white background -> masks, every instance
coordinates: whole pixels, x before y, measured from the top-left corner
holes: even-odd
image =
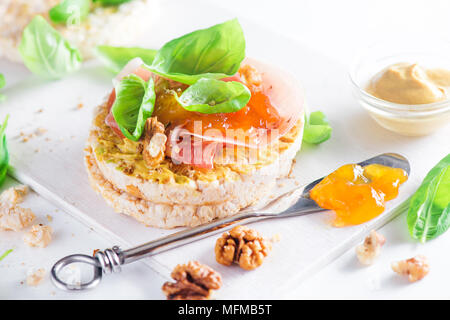
[[[303,43],[344,64],[349,65],[356,51],[366,45],[384,37],[398,36],[400,42],[403,34],[430,34],[450,39],[450,2],[446,1],[304,1],[228,0],[214,2],[241,17],[245,17]],[[424,245],[417,244],[410,240],[406,227],[405,216],[401,215],[379,231],[388,238],[380,259],[371,267],[358,266],[353,249],[306,281],[292,292],[287,292],[285,298],[296,298],[450,298],[446,284],[450,280],[448,273],[450,266],[450,232]],[[40,222],[47,223],[44,215],[49,214],[55,218],[51,224],[55,232],[55,241],[46,249],[25,248],[19,234],[10,233],[0,236],[2,248],[5,244],[15,249],[13,253],[0,263],[0,298],[7,299],[25,298],[48,299],[56,298],[83,299],[97,298],[118,299],[132,298],[136,299],[163,298],[160,289],[163,279],[140,263],[124,267],[122,274],[108,276],[99,288],[92,292],[76,294],[63,293],[53,288],[48,279],[39,287],[31,288],[21,283],[30,267],[44,267],[48,270],[54,261],[68,253],[66,249],[75,247],[78,252],[89,253],[92,248],[106,248],[112,245],[62,212],[56,212],[54,207],[34,194],[25,205],[36,211]],[[392,261],[409,257],[419,253],[424,254],[430,259],[431,273],[423,281],[411,284],[393,274],[389,267]],[[201,10],[202,1],[190,1]]]

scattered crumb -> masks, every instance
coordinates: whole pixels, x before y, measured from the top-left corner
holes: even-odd
[[[30,273],[27,277],[26,282],[28,286],[38,286],[44,279],[45,273],[45,269],[41,268],[34,272],[30,272]]]
[[[13,187],[6,190],[0,195],[0,230],[8,230],[19,231],[28,226],[33,222],[35,218],[35,214],[29,209],[18,206],[19,203],[23,202],[25,196],[28,192],[28,186],[22,185],[17,187]]]
[[[44,139],[46,140],[45,141],[49,142],[50,141],[52,140],[48,137]]]
[[[47,129],[43,128],[39,127],[41,128],[38,128],[33,132],[26,134],[22,131],[20,133],[21,141],[25,143],[26,142],[27,142],[31,139],[44,134],[47,132]]]
[[[44,128],[39,128],[36,130],[36,134],[39,135],[45,134],[48,130]]]
[[[39,149],[35,149],[34,152],[37,153],[39,152]]]
[[[42,108],[40,109],[39,109],[35,112],[38,113],[42,113],[44,110]]]
[[[296,164],[296,159],[293,159],[292,162],[290,170],[287,176],[288,178],[292,178],[292,175],[294,167]]]
[[[50,294],[53,296],[57,295],[56,294],[55,290],[54,292],[53,290]]]
[[[78,110],[82,109],[84,107],[83,103],[79,103],[76,108]]]
[[[50,242],[51,242],[52,236],[52,229],[50,226],[46,226],[42,224],[38,224],[40,225],[35,225],[31,227],[30,231],[28,231],[25,235],[23,239],[24,243],[31,247],[38,247],[43,248],[47,247]]]
[[[46,217],[48,221],[48,222],[52,222],[53,221],[53,217],[51,215],[47,214]]]
[[[369,265],[373,264],[374,260],[379,256],[381,249],[385,242],[385,239],[383,235],[379,234],[374,230],[372,230],[369,235],[365,238],[364,242],[356,247],[356,255],[361,264],[365,265]]]
[[[281,238],[280,234],[276,233],[278,234],[273,235],[271,239],[271,242],[274,243],[278,242],[282,239]]]
[[[426,257],[419,254],[418,256],[405,260],[395,262],[391,264],[392,270],[398,274],[408,276],[408,281],[413,282],[423,279],[429,272],[430,268]]]

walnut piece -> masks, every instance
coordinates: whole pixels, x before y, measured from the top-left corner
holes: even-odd
[[[144,142],[143,157],[145,162],[149,167],[153,167],[157,165],[163,161],[165,156],[165,152],[167,137],[165,134],[165,129],[163,124],[157,120],[157,117],[151,117],[146,120],[145,127],[145,135]]]
[[[35,225],[31,227],[30,231],[28,231],[25,235],[23,239],[25,243],[26,244],[31,247],[38,247],[43,248],[47,247],[50,242],[51,242],[52,236],[52,229],[50,226],[46,226],[42,224],[38,224],[40,225]]]
[[[26,282],[28,286],[38,286],[44,279],[45,273],[45,269],[41,268],[36,271],[31,273],[27,276]]]
[[[371,265],[379,255],[382,247],[385,243],[385,239],[383,235],[379,234],[374,230],[372,230],[369,235],[365,238],[364,242],[356,247],[356,255],[361,264],[366,265]]]
[[[426,257],[421,255],[408,259],[392,263],[391,266],[393,271],[399,274],[408,276],[409,282],[414,282],[420,280],[426,276],[429,272],[430,268]]]
[[[168,300],[205,300],[209,299],[212,290],[216,290],[220,288],[222,284],[222,282],[220,274],[211,268],[196,261],[191,261],[186,264],[177,265],[170,275],[176,282],[165,282],[162,289]]]
[[[216,261],[221,264],[228,266],[230,266],[233,262],[239,264],[240,267],[246,270],[252,270],[260,266],[265,258],[271,250],[271,243],[263,238],[257,231],[244,226],[236,226],[227,233],[224,233],[221,238],[217,239],[215,249]]]
[[[19,231],[28,226],[34,221],[35,217],[34,213],[30,209],[22,208],[17,205],[22,202],[23,202],[24,198],[28,191],[28,186],[23,186],[13,187],[6,190],[0,195],[0,230],[8,230]]]

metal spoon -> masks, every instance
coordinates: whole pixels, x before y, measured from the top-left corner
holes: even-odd
[[[297,188],[278,197],[256,212],[248,211],[242,211],[236,215],[218,220],[196,227],[187,229],[127,250],[122,250],[117,246],[98,252],[93,256],[78,254],[70,255],[56,262],[51,271],[51,277],[55,286],[63,290],[72,291],[91,289],[95,287],[100,283],[103,273],[117,273],[121,272],[121,266],[202,239],[229,229],[237,222],[241,224],[272,218],[279,218],[299,216],[326,210],[317,205],[309,196],[309,191],[324,178],[321,178],[305,186]],[[59,276],[60,271],[65,267],[74,263],[84,263],[92,265],[94,270],[93,277],[89,282],[76,284],[65,283]],[[370,164],[379,164],[395,168],[401,168],[410,174],[410,166],[408,160],[399,154],[391,153],[385,153],[359,163],[363,167]]]

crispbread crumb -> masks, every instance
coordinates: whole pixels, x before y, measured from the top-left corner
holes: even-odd
[[[274,234],[271,239],[271,242],[274,243],[278,242],[282,239],[281,238],[280,234],[276,233],[278,234]]]
[[[12,187],[4,191],[0,196],[0,208],[9,208],[14,206],[22,202],[23,202],[24,198],[28,193],[29,189],[26,185],[21,185],[16,187]]]
[[[0,196],[0,230],[9,230],[18,231],[23,229],[27,227],[34,221],[35,217],[34,213],[29,209],[22,208],[17,205],[23,201],[25,196],[28,192],[28,187],[24,185],[19,186],[10,188],[4,191]]]
[[[38,224],[40,225],[35,225],[31,227],[30,231],[28,231],[25,235],[23,239],[25,244],[26,244],[31,247],[38,247],[42,248],[47,247],[50,242],[51,242],[52,236],[52,229],[50,226],[46,226],[42,224]]]
[[[28,286],[37,286],[43,282],[45,274],[45,269],[41,268],[34,272],[31,272],[27,277],[26,282]]]
[[[34,221],[35,217],[34,213],[30,209],[22,208],[17,205],[23,201],[25,196],[28,192],[28,187],[24,185],[21,185],[16,187],[12,187],[4,191],[0,196],[0,230],[9,230],[18,231],[30,225]]]
[[[0,230],[6,230],[19,231],[27,227],[34,221],[35,217],[34,213],[29,209],[17,206],[11,208],[6,211],[0,212]]]
[[[47,214],[46,217],[49,222],[52,222],[53,221],[53,217],[51,215]]]

